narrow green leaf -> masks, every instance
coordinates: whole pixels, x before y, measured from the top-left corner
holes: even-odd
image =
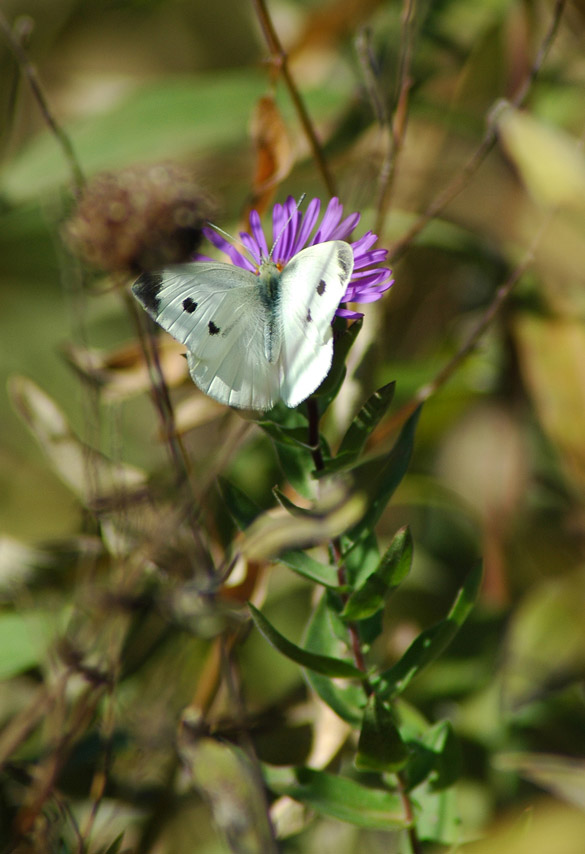
[[[375,532],[366,529],[360,533],[358,537],[352,540],[347,535],[341,538],[343,562],[346,568],[351,585],[354,589],[362,585],[370,574],[376,570],[380,561],[380,552]]]
[[[440,721],[425,732],[422,737],[408,741],[411,748],[411,755],[404,771],[404,778],[408,791],[420,785],[423,781],[428,780],[431,789],[437,791],[448,788],[455,782],[459,775],[461,760],[459,743],[449,721]]]
[[[339,678],[363,679],[365,675],[352,664],[344,660],[312,653],[294,644],[278,632],[270,623],[261,612],[248,602],[251,615],[257,628],[270,644],[280,651],[283,655],[304,667],[330,677]]]
[[[306,450],[311,450],[311,446],[308,442],[308,431],[306,427],[297,427],[287,428],[275,422],[266,420],[260,420],[257,423],[274,441],[297,448],[302,448]]]
[[[298,574],[311,581],[322,585],[326,587],[338,589],[337,578],[337,571],[334,566],[325,564],[315,560],[304,552],[292,550],[280,554],[279,561],[291,569]]]
[[[363,584],[351,594],[341,615],[346,621],[356,621],[365,619],[382,609],[387,598],[399,585],[407,575],[411,568],[413,547],[410,533],[408,528],[403,528],[395,536],[375,571],[368,576]]]
[[[333,657],[338,657],[347,651],[347,628],[334,611],[327,595],[323,595],[318,604],[310,620],[304,641],[304,647],[313,653]],[[356,728],[361,726],[366,698],[362,685],[350,682],[340,684],[314,671],[306,671],[305,675],[308,682],[318,695],[340,718]]]
[[[381,684],[385,686],[380,695],[386,698],[402,693],[412,679],[426,666],[439,656],[451,641],[471,611],[477,597],[482,575],[482,569],[480,563],[469,574],[463,586],[460,590],[450,611],[446,618],[423,632],[416,638],[398,662],[381,675]]]
[[[356,488],[365,492],[368,498],[368,509],[361,520],[348,534],[352,539],[356,539],[364,530],[371,530],[377,523],[391,497],[406,473],[410,460],[412,452],[416,427],[420,413],[420,406],[408,420],[404,426],[393,448],[385,458],[376,458],[368,461],[352,469]]]
[[[456,792],[453,787],[437,792],[431,786],[427,781],[412,792],[412,800],[415,806],[415,826],[418,838],[422,840],[445,846],[453,846],[461,841],[461,822],[457,808]]]
[[[261,514],[262,510],[245,492],[225,478],[220,476],[218,479],[218,483],[221,495],[234,522],[240,530],[244,530]]]
[[[279,504],[293,516],[306,517],[314,517],[315,513],[314,508],[301,507],[296,504],[286,495],[282,491],[278,486],[274,486],[272,492]]]
[[[399,795],[379,789],[370,788],[356,781],[309,768],[297,768],[294,773],[296,779],[290,782],[283,781],[283,773],[271,774],[270,769],[265,769],[267,784],[271,790],[280,795],[286,795],[309,806],[320,813],[360,827],[381,830],[387,830],[407,827],[409,822],[405,814],[403,804]]]
[[[307,498],[313,497],[315,489],[315,483],[312,474],[314,468],[314,464],[312,456],[310,452],[304,449],[296,448],[278,442],[274,445],[278,458],[279,462],[285,477],[299,494]]]
[[[402,739],[394,718],[392,711],[375,693],[369,700],[364,713],[364,717],[359,739],[355,764],[359,769],[378,772],[389,771],[396,771],[403,767],[408,760],[410,753],[408,748]]]
[[[328,461],[326,465],[326,472],[330,473],[354,462],[359,456],[365,445],[367,440],[388,409],[393,399],[396,384],[392,382],[382,387],[372,394],[355,417],[343,438],[335,458]]]

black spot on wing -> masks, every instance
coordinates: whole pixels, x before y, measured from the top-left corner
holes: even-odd
[[[326,289],[326,282],[322,279],[321,279],[316,289],[318,295],[320,295],[320,296],[324,294]]]
[[[184,299],[182,304],[185,311],[190,314],[196,310],[198,304],[189,297]]]
[[[163,278],[161,273],[143,273],[132,286],[132,291],[148,311],[158,316],[160,304],[159,295],[162,285]]]
[[[307,312],[306,321],[308,323],[312,322],[312,318],[310,308],[309,308]]]
[[[213,336],[219,334],[221,330],[220,329],[220,328],[215,325],[213,321],[209,321],[208,326],[209,334]]]

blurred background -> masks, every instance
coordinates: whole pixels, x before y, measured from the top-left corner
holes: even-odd
[[[424,405],[411,469],[377,531],[386,544],[400,525],[411,524],[415,545],[414,571],[386,613],[386,632],[371,655],[391,661],[420,629],[443,616],[460,582],[479,555],[486,565],[482,602],[446,655],[412,685],[407,698],[430,719],[448,716],[463,744],[458,799],[466,839],[486,831],[513,805],[518,810],[552,792],[557,803],[585,806],[585,562],[585,159],[585,6],[581,1],[491,0],[402,3],[389,0],[275,0],[268,5],[346,212],[361,211],[357,237],[371,227],[391,253],[395,284],[380,302],[365,307],[365,326],[349,359],[350,375],[324,430],[335,445],[361,401],[386,381],[398,383],[393,415],[376,433],[374,448],[387,446],[411,398],[455,358],[511,276],[519,280],[475,347]],[[97,655],[105,617],[90,610],[93,585],[103,592],[117,572],[115,534],[96,531],[80,474],[86,443],[115,462],[106,475],[153,489],[165,515],[172,500],[170,465],[135,344],[135,329],[121,290],[132,278],[84,272],[61,238],[73,205],[71,169],[4,37],[0,43],[0,595],[4,603],[0,621],[0,719],[5,728],[18,719],[25,730],[11,761],[25,763],[42,754],[48,736],[39,723],[21,723],[36,693],[57,676],[53,640],[64,631]],[[261,98],[275,96],[280,170],[271,198],[329,196],[285,87],[276,76],[253,5],[236,0],[27,0],[7,0],[1,12],[35,66],[52,114],[65,130],[85,175],[163,161],[183,165],[214,200],[215,222],[235,234],[252,199],[258,163],[254,123]],[[134,622],[123,646],[121,671],[126,673],[107,715],[117,783],[104,802],[111,828],[135,827],[140,851],[226,851],[200,801],[158,816],[147,796],[165,777],[177,715],[199,690],[222,615],[197,615],[197,629],[166,631],[151,615]],[[279,472],[269,441],[238,415],[206,402],[186,378],[178,346],[162,357],[199,498],[211,508],[216,550],[224,533],[213,482],[218,473],[229,477],[267,508]],[[260,758],[300,764],[306,757],[312,728],[301,712],[307,696],[299,670],[252,635],[240,649],[241,674]],[[87,813],[104,724],[95,725],[97,704],[74,739],[78,752],[66,762],[59,788]],[[285,635],[298,640],[311,602],[311,589],[280,565],[269,578],[268,611]],[[387,851],[387,839],[323,821],[287,841],[287,851]],[[28,781],[9,773],[0,796],[0,815],[11,821]],[[410,240],[409,229],[455,181],[460,191]],[[522,88],[550,35],[550,48],[520,110],[505,106]],[[97,833],[106,851],[108,821],[100,818]]]

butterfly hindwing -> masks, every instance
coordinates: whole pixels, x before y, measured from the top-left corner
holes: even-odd
[[[281,356],[282,367],[280,393],[282,398],[289,407],[293,407],[309,396],[320,384],[328,373],[332,363],[333,347],[331,323],[345,292],[353,271],[353,252],[349,244],[342,241],[331,241],[308,247],[293,257],[284,268],[281,279],[281,306],[283,321],[283,340]]]

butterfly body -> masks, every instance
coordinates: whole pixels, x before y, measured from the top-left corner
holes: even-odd
[[[318,387],[330,369],[333,353],[331,323],[353,272],[353,251],[344,241],[329,241],[306,248],[293,257],[282,269],[270,259],[263,260],[257,274],[234,265],[220,262],[198,262],[171,266],[158,272],[143,274],[132,287],[133,293],[153,319],[186,347],[190,374],[200,389],[223,404],[265,412],[282,399],[289,408],[298,405]]]

